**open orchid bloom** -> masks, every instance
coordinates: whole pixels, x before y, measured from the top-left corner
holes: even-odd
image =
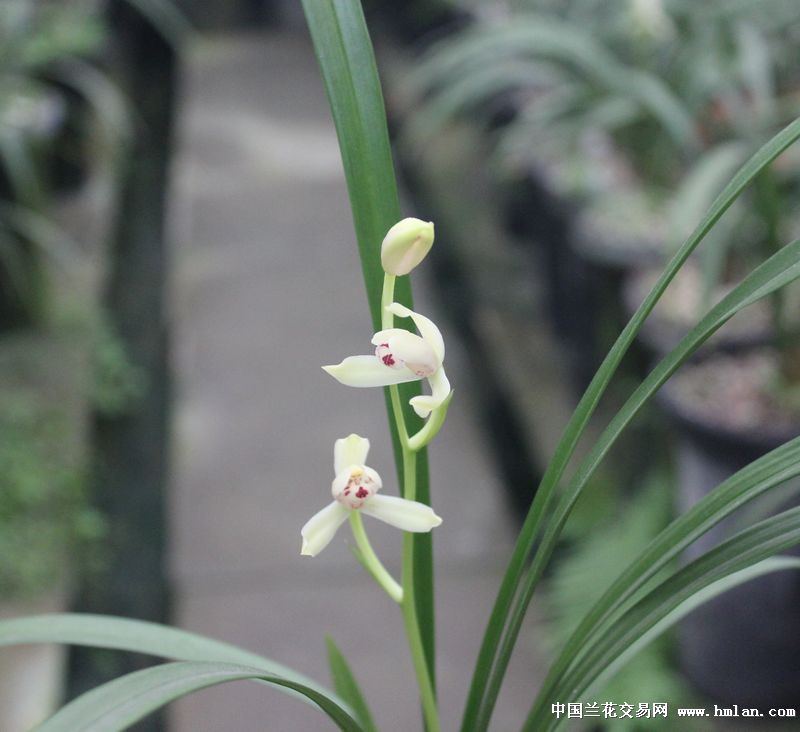
[[[348,437],[336,440],[334,448],[334,469],[336,476],[332,483],[333,502],[314,515],[302,528],[301,533],[303,540],[301,554],[315,556],[330,542],[338,529],[355,509],[403,530],[416,533],[427,532],[443,522],[430,507],[418,502],[397,497],[378,495],[382,482],[377,472],[365,464],[369,448],[369,440],[352,433]]]
[[[440,331],[432,321],[398,303],[391,303],[386,310],[399,317],[411,317],[419,332],[419,336],[404,329],[392,328],[380,331],[373,336],[372,343],[376,346],[375,355],[352,356],[344,359],[339,365],[323,366],[324,370],[344,385],[357,387],[387,386],[427,378],[432,393],[411,398],[410,403],[420,417],[424,418],[445,402],[451,391],[450,385],[443,368],[445,349]]]

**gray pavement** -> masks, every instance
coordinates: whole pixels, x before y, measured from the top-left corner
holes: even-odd
[[[313,54],[305,37],[256,35],[203,39],[189,55],[174,186],[176,297],[174,301],[178,390],[171,560],[179,626],[243,645],[327,682],[324,636],[331,634],[349,658],[383,731],[420,729],[411,668],[398,609],[368,579],[350,554],[348,532],[343,530],[319,557],[300,557],[300,526],[330,500],[333,440],[354,431],[372,439],[370,464],[383,474],[386,492],[396,492],[381,390],[352,390],[335,383],[319,366],[369,349],[371,333],[336,139]],[[445,522],[435,530],[440,697],[445,730],[455,729],[480,638],[514,534],[499,480],[480,436],[469,391],[468,358],[440,322],[448,344],[447,371],[457,391],[446,427],[431,448],[434,506]],[[241,682],[198,693],[172,707],[172,728],[178,732],[334,729],[317,710],[262,686]],[[494,729],[515,729],[525,715],[539,678],[531,629],[526,629]],[[367,518],[369,533],[380,556],[396,572],[401,535]],[[418,309],[437,318],[428,282],[414,279]]]

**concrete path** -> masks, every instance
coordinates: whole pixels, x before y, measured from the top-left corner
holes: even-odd
[[[324,637],[330,633],[345,652],[364,688],[381,730],[406,732],[420,727],[411,667],[398,610],[368,579],[350,554],[348,531],[342,531],[319,558],[300,558],[300,526],[330,499],[333,441],[353,431],[371,438],[370,464],[384,476],[386,492],[396,492],[381,390],[354,390],[338,385],[319,368],[351,354],[369,352],[371,332],[335,135],[311,48],[304,36],[230,36],[201,41],[189,56],[175,183],[177,428],[172,517],[172,572],[176,584],[177,624],[258,651],[327,683]],[[514,534],[502,489],[479,434],[470,397],[469,358],[450,337],[446,367],[457,392],[446,427],[431,449],[434,506],[445,522],[436,531],[439,689],[445,730],[455,729],[480,638]],[[173,707],[171,719],[176,732],[334,729],[317,710],[265,687],[242,682],[197,694]],[[497,731],[518,728],[539,679],[527,630],[496,724]],[[374,546],[390,568],[397,570],[401,534],[367,518]],[[415,279],[418,308],[436,318],[428,282]]]

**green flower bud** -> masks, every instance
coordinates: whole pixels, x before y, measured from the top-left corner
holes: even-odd
[[[415,218],[406,218],[391,227],[383,241],[381,251],[381,260],[384,271],[391,275],[406,275],[418,265],[425,257],[429,251],[434,241],[434,226],[432,222],[425,222]]]

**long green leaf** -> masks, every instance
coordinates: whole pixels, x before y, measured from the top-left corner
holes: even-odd
[[[329,691],[311,679],[269,659],[234,646],[185,631],[149,622],[91,614],[50,614],[0,621],[0,647],[32,643],[59,643],[128,651],[177,660],[227,663],[245,665],[296,682],[325,695],[331,696]],[[333,697],[337,704],[344,706],[344,702]]]
[[[53,716],[38,727],[36,732],[120,732],[159,708],[174,700],[198,690],[237,680],[257,680],[299,693],[318,706],[345,732],[359,732],[363,730],[350,715],[334,701],[314,688],[246,666],[208,662],[173,662],[135,672],[112,681],[84,694],[63,707]]]
[[[380,261],[380,244],[388,229],[402,217],[399,202],[382,94],[371,44],[359,3],[354,0],[304,0],[303,5],[325,85],[337,133],[349,194],[369,305],[374,327],[379,328],[381,323],[380,302],[383,279],[383,272]],[[410,289],[407,277],[397,282],[396,295],[407,305],[410,301]]]
[[[604,430],[577,469],[566,490],[553,511],[535,558],[522,584],[522,590],[512,611],[510,623],[497,654],[497,662],[485,694],[485,705],[479,720],[487,720],[494,704],[520,628],[534,591],[555,548],[561,532],[575,504],[597,468],[624,430],[655,393],[704,342],[739,311],[800,277],[800,239],[786,246],[753,271],[730,293],[707,314],[652,371],[633,393]]]
[[[591,642],[591,647],[583,660],[558,687],[567,699],[581,699],[593,683],[602,677],[631,646],[652,632],[663,632],[667,627],[665,620],[686,601],[690,601],[690,610],[700,603],[691,600],[698,593],[705,593],[710,586],[800,543],[800,506],[765,520],[737,534],[672,575],[647,594],[602,634]],[[545,730],[556,725],[535,724],[531,715],[523,730]],[[780,568],[800,568],[800,561],[790,559]],[[675,623],[685,614],[677,613],[671,617]],[[699,600],[711,599],[705,594]]]
[[[749,184],[779,155],[800,137],[800,120],[796,120],[775,136],[754,154],[730,181],[690,236],[669,262],[659,279],[624,329],[604,360],[568,422],[553,457],[548,465],[517,541],[488,622],[475,668],[462,722],[462,732],[472,732],[482,728],[476,725],[504,633],[510,631],[511,646],[518,630],[508,625],[515,597],[526,570],[526,564],[555,497],[556,489],[569,463],[590,419],[621,361],[647,317],[681,267],[709,231]],[[525,612],[527,604],[513,610],[517,617]]]
[[[605,680],[609,679],[651,642],[674,626],[692,612],[713,599],[749,581],[773,572],[800,569],[800,559],[788,556],[777,556],[762,560],[746,568],[732,573],[721,579],[712,582],[702,589],[698,590],[634,640],[588,684],[585,694],[597,690]]]
[[[800,438],[796,438],[752,463],[726,480],[663,530],[612,584],[588,612],[567,641],[550,670],[539,692],[537,703],[538,707],[545,707],[554,694],[554,689],[567,669],[577,663],[583,655],[589,641],[613,623],[630,602],[655,575],[694,541],[736,510],[790,479],[800,475]]]
[[[669,210],[670,227],[680,234],[685,234],[687,230],[684,222],[690,223],[700,218],[711,204],[714,198],[745,160],[748,150],[740,141],[722,143],[705,152],[694,162],[671,199]],[[676,241],[676,246],[682,242]]]
[[[375,330],[379,329],[381,322],[380,304],[383,276],[380,260],[380,245],[387,231],[401,216],[382,93],[372,47],[360,3],[356,0],[303,0],[304,9],[324,81],[338,137],[349,194],[369,305]],[[434,680],[434,590],[431,534],[414,534],[414,595],[430,675]],[[420,392],[419,382],[400,385],[404,417],[411,433],[416,432],[423,424],[408,403],[409,399]],[[430,504],[427,451],[418,452],[416,484],[418,501]],[[403,485],[402,454],[387,390],[386,401],[398,475]],[[412,308],[411,288],[408,277],[399,277],[396,285],[395,299]]]
[[[329,664],[335,690],[351,707],[356,718],[365,732],[378,732],[360,687],[353,674],[348,663],[332,638],[328,636],[326,640]]]

